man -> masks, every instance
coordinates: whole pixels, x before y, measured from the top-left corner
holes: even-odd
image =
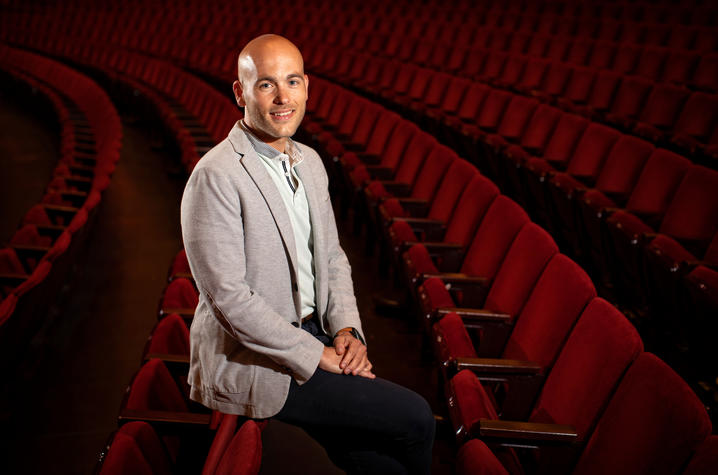
[[[274,417],[302,427],[323,445],[334,462],[350,473],[429,473],[434,432],[434,419],[426,401],[414,392],[374,376],[367,352],[353,290],[349,263],[339,244],[328,188],[328,179],[320,158],[311,148],[291,140],[304,115],[309,85],[299,50],[288,39],[266,34],[251,41],[240,53],[238,63],[239,78],[233,86],[238,105],[245,108],[244,118],[230,132],[228,137],[204,156],[189,178],[182,201],[182,232],[189,263],[201,295],[191,328],[191,358],[189,378],[192,398],[215,410],[258,418]]]

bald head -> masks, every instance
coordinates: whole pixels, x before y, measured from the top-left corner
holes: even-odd
[[[233,87],[238,106],[244,107],[244,123],[261,139],[283,152],[287,138],[293,135],[304,117],[308,92],[308,79],[304,72],[304,65],[301,53],[295,45],[285,38],[277,35],[267,34],[253,39],[242,50],[238,59],[238,80],[234,82]]]
[[[238,76],[239,80],[243,85],[247,84],[246,80],[250,80],[256,79],[258,63],[263,63],[268,60],[279,58],[286,58],[292,60],[298,64],[301,70],[300,73],[304,75],[304,67],[302,55],[298,48],[289,40],[281,36],[274,34],[264,34],[250,41],[241,51],[238,58]]]

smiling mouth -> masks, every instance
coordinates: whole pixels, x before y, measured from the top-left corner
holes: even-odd
[[[292,110],[273,112],[269,114],[274,118],[278,120],[285,120],[289,119],[294,113],[295,111],[293,108]]]

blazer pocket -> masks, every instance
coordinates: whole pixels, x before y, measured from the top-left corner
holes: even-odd
[[[225,357],[221,357],[217,365],[214,376],[214,381],[215,391],[222,393],[235,394],[249,393],[254,382],[256,371],[256,366],[261,356],[237,343],[236,347]]]

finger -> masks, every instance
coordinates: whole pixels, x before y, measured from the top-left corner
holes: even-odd
[[[346,336],[340,336],[334,339],[334,346],[337,354],[340,355],[344,354],[346,348],[349,344],[349,338]]]
[[[357,339],[352,339],[351,343],[347,348],[346,352],[343,357],[340,366],[346,371],[344,372],[348,374],[353,371],[361,361],[362,358],[365,353],[364,346]]]
[[[369,361],[367,357],[367,353],[364,347],[362,352],[358,353],[352,364],[352,374],[356,375],[357,374],[365,369],[369,363]]]

